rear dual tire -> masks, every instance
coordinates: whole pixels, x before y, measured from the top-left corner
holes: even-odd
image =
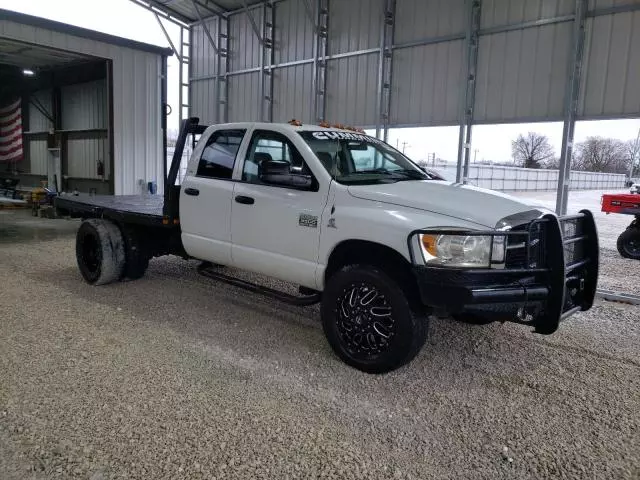
[[[380,269],[372,266],[356,265],[344,267],[330,278],[323,294],[321,310],[323,330],[334,353],[345,363],[357,369],[368,373],[377,374],[390,372],[410,362],[418,353],[425,343],[428,329],[427,318],[418,307],[412,304],[402,288],[402,284]]]
[[[127,278],[134,280],[142,277],[146,271],[149,263],[149,259],[135,234],[127,230],[123,233],[117,225],[107,220],[99,219],[89,219],[82,222],[76,237],[76,258],[79,269],[86,282],[93,285],[103,285]]]
[[[122,277],[126,262],[124,241],[119,228],[111,222],[99,219],[89,219],[82,222],[76,237],[76,257],[79,269],[86,282],[93,285],[104,285],[118,280]]]

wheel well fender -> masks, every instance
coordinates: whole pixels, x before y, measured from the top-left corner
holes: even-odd
[[[324,284],[326,285],[332,275],[345,266],[354,264],[367,265],[379,268],[406,288],[407,293],[412,300],[418,300],[419,296],[417,282],[411,268],[410,262],[398,251],[388,246],[374,242],[362,240],[347,240],[336,245],[330,254],[324,274]]]

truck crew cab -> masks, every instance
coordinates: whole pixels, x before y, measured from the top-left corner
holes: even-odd
[[[195,118],[184,120],[166,181],[164,197],[63,195],[55,200],[60,213],[84,219],[77,234],[76,251],[79,268],[86,281],[95,285],[142,277],[151,257],[170,254],[202,260],[201,273],[260,294],[303,305],[320,302],[323,330],[333,351],[346,363],[367,373],[389,372],[413,360],[425,342],[429,315],[449,316],[471,322],[509,321],[529,325],[539,334],[552,334],[562,320],[593,305],[598,275],[599,251],[596,227],[590,210],[563,217],[496,192],[434,179],[401,153],[381,141],[354,129],[299,124],[243,123],[203,126]],[[231,277],[212,264],[248,270],[301,286],[299,296],[289,295]],[[190,135],[195,146],[182,185],[175,185],[183,148]]]

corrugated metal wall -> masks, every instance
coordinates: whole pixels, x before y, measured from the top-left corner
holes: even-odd
[[[161,116],[161,76],[162,56],[157,54],[114,45],[5,20],[0,20],[0,36],[16,40],[80,53],[113,61],[113,88],[114,188],[116,194],[130,194],[139,193],[138,180],[151,181],[155,179],[158,183],[158,191],[162,191],[163,166]]]
[[[27,173],[35,175],[47,175],[49,153],[47,149],[47,139],[38,138],[36,139],[30,139],[27,150],[29,159],[29,164]]]
[[[109,180],[110,176],[110,165],[107,130],[108,126],[108,115],[107,84],[105,79],[96,81],[66,86],[61,89],[61,99],[62,129],[67,131],[66,136],[67,140],[64,155],[66,162],[66,174],[74,178]],[[98,175],[98,162],[104,163],[104,175]]]
[[[640,113],[640,11],[601,16],[587,20],[587,29],[592,34],[587,36],[585,59],[585,74],[582,79],[579,115],[586,117],[613,117],[621,115],[632,116]],[[598,6],[608,6],[610,1],[598,1]]]
[[[499,123],[562,119],[567,74],[572,51],[572,37],[575,0],[482,0],[474,118],[475,123]],[[466,64],[466,39],[469,0],[397,0],[395,33],[393,43],[390,122],[391,126],[420,126],[451,125],[459,123]],[[326,116],[328,120],[371,127],[381,122],[378,113],[379,91],[379,64],[384,0],[329,0]],[[607,118],[640,115],[640,29],[640,11],[616,12],[606,9],[640,5],[640,0],[590,0],[586,33],[587,43],[579,113],[581,118]],[[275,3],[274,121],[286,121],[293,117],[308,121],[312,119],[314,34],[303,0],[285,0]],[[260,118],[260,46],[245,11],[230,15],[230,46],[229,119],[251,121]],[[217,92],[215,79],[197,80],[215,74],[215,55],[200,27],[193,27],[192,112],[208,121],[216,121]],[[256,23],[261,26],[262,8],[250,8]],[[217,21],[207,21],[215,39]],[[309,1],[309,5],[315,12],[316,1]],[[299,61],[296,65],[280,65]]]
[[[62,130],[69,130],[108,129],[108,110],[106,80],[95,81],[66,86],[61,89],[62,117]]]
[[[51,122],[33,103],[40,104],[49,115],[52,111],[52,92],[49,88],[48,90],[40,90],[31,94],[30,102],[28,112],[29,117],[28,122],[28,131],[34,133],[48,132],[51,127],[53,126]]]

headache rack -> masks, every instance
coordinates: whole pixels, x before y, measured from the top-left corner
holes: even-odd
[[[510,298],[519,298],[524,309],[534,304],[540,306],[535,315],[520,315],[511,321],[534,326],[537,333],[549,334],[556,331],[561,321],[576,312],[587,310],[593,305],[596,291],[599,265],[599,249],[597,231],[593,214],[587,210],[582,210],[579,214],[560,217],[549,214],[525,224],[516,226],[509,230],[474,231],[416,230],[409,235],[408,242],[412,263],[416,265],[412,247],[416,234],[464,234],[496,237],[505,236],[506,249],[504,262],[491,261],[491,268],[468,268],[460,269],[425,265],[429,270],[444,275],[454,269],[456,282],[465,281],[469,287],[468,299],[475,305],[505,302]]]

